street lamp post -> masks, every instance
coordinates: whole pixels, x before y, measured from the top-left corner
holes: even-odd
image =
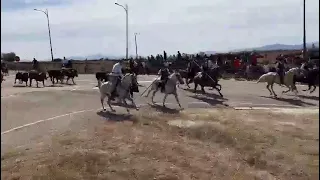
[[[128,6],[126,3],[124,6],[117,3],[114,4],[120,6],[125,10],[126,14],[126,60],[128,60]]]
[[[137,39],[137,35],[139,35],[139,33],[134,33],[135,39],[135,47],[136,55],[136,59],[138,59],[138,50]]]
[[[307,60],[307,54],[306,39],[306,0],[303,0],[303,58],[306,62]]]
[[[45,11],[37,9],[33,9],[36,11],[39,11],[44,13],[46,15],[47,19],[48,30],[49,38],[50,45],[51,57],[52,62],[54,60],[53,55],[52,45],[51,36],[50,25],[49,18],[48,9],[45,10]]]

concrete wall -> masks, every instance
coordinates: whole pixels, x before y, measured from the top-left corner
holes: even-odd
[[[103,60],[105,61],[74,61],[72,65],[74,69],[75,69],[81,74],[87,73],[89,74],[94,73],[100,71],[110,71],[112,70],[112,66],[117,62],[113,61]],[[8,65],[9,70],[15,70],[28,71],[32,69],[32,62],[7,62],[7,67]],[[60,69],[62,65],[58,62],[41,62],[40,60],[39,64],[39,68],[43,71],[45,71],[55,69]]]

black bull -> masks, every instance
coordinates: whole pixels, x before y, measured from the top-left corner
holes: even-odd
[[[73,83],[74,84],[75,84],[74,79],[74,77],[78,77],[78,73],[77,70],[70,68],[64,68],[66,69],[56,70],[49,70],[48,73],[51,80],[53,84],[55,83],[54,80],[56,79],[57,84],[59,79],[63,84],[63,80],[66,75],[67,79],[66,83],[68,83],[68,80],[71,79]]]

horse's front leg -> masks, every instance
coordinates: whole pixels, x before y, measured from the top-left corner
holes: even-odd
[[[104,100],[106,96],[102,94],[100,95],[100,99],[103,110],[104,112],[106,110],[104,106]]]
[[[219,88],[215,87],[213,88],[216,89],[221,97],[223,97],[222,93],[221,93]]]
[[[178,95],[177,93],[174,93],[175,98],[180,108],[182,108],[179,100]]]
[[[135,108],[138,112],[139,109],[136,105],[134,101],[134,98],[130,96],[129,95],[127,99],[129,99],[134,107],[135,107]]]
[[[313,86],[309,85],[308,84],[308,89],[302,90],[303,91],[307,91],[311,90],[311,87]]]
[[[71,79],[74,85],[76,84],[74,81],[74,77],[71,78]]]
[[[154,99],[155,95],[158,90],[158,87],[157,89],[153,91],[152,98],[152,103],[155,104]]]
[[[316,89],[316,85],[313,85],[313,90],[310,91],[310,94],[314,92]]]
[[[270,96],[273,95],[273,94],[270,89],[269,87],[270,85],[268,83],[266,87],[270,93]]]
[[[194,93],[196,93],[198,85],[197,83],[194,83]]]
[[[298,91],[297,87],[293,84],[291,88],[293,90],[291,91],[295,91],[294,92],[297,97]]]
[[[130,111],[127,103],[125,99],[127,98],[121,98],[122,101],[126,108],[128,114],[129,112],[130,114]],[[119,97],[119,99],[120,99],[120,98]]]
[[[190,88],[189,83],[188,77],[187,79],[186,77],[185,81],[188,88]]]
[[[271,90],[274,95],[274,97],[277,97],[277,95],[274,91],[273,86],[273,84],[271,84]]]
[[[203,85],[199,85],[201,86],[201,90],[204,95],[206,93],[204,89],[204,86]]]
[[[290,90],[294,90],[293,89],[289,87],[287,91],[282,91],[283,95],[284,94],[290,91]]]
[[[109,107],[112,112],[114,112],[116,111],[112,108],[111,103],[111,99],[109,95],[108,97],[108,101],[107,102]]]
[[[163,99],[163,107],[166,107],[165,104],[166,99],[168,95],[166,92]]]

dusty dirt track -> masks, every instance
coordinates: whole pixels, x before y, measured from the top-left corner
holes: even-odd
[[[1,90],[1,120],[2,144],[1,148],[10,146],[13,142],[14,146],[18,144],[25,144],[18,140],[25,141],[36,135],[42,136],[54,129],[61,129],[69,127],[70,120],[77,116],[83,118],[87,116],[98,121],[102,118],[96,113],[100,111],[99,93],[96,87],[96,81],[94,75],[81,75],[75,79],[77,85],[56,85],[56,87],[50,87],[51,82],[47,80],[45,88],[36,88],[34,83],[33,87],[26,87],[17,83],[17,87],[13,87],[13,83],[14,77],[11,75],[3,82]],[[222,98],[214,91],[207,90],[208,95],[196,95],[189,91],[184,90],[180,90],[179,93],[181,103],[184,108],[205,108],[217,106],[220,107],[290,107],[294,108],[301,107],[312,107],[317,108],[319,105],[318,89],[312,95],[301,91],[301,87],[297,87],[302,95],[297,100],[291,95],[281,95],[281,88],[275,85],[275,91],[280,95],[279,99],[270,98],[264,84],[257,84],[253,82],[226,80],[221,80],[222,90],[224,98]],[[144,87],[140,87],[141,94],[156,76],[139,76],[139,82]],[[143,97],[135,93],[136,104],[142,107],[149,106],[150,99]],[[167,100],[167,106],[170,108],[178,108],[174,98],[170,95]],[[161,104],[163,95],[159,93],[154,99]],[[119,108],[118,112],[122,112],[123,108]],[[12,130],[17,127],[19,130]],[[80,123],[78,120],[75,124]],[[39,124],[31,124],[39,122]]]
[[[103,132],[108,133],[116,131],[112,127],[120,128],[118,133],[123,133],[126,131],[136,130],[129,127],[135,122],[126,120],[132,120],[131,116],[124,115],[124,109],[120,107],[116,108],[117,113],[113,114],[102,112],[99,100],[99,96],[94,75],[81,75],[75,79],[76,85],[62,85],[62,87],[54,87],[36,88],[34,83],[33,87],[13,87],[13,76],[6,77],[1,89],[2,93],[1,104],[1,145],[2,155],[13,152],[17,148],[26,150],[39,148],[46,144],[55,143],[54,137],[58,134],[66,134],[87,139],[97,132],[101,133],[101,130],[96,130],[104,126]],[[318,89],[311,95],[301,91],[302,87],[298,86],[301,96],[297,100],[291,95],[281,95],[281,88],[276,85],[274,90],[280,95],[279,99],[270,98],[264,84],[258,84],[251,82],[228,80],[221,80],[223,98],[219,97],[216,92],[207,90],[208,95],[197,95],[185,90],[179,90],[180,99],[181,103],[184,108],[209,108],[213,107],[217,108],[230,109],[233,107],[259,107],[318,108],[319,102]],[[151,100],[135,94],[136,102],[141,108],[141,114],[145,114],[157,112],[157,117],[143,118],[148,120],[139,123],[143,125],[148,125],[148,121],[156,118],[161,118],[163,112],[166,114],[162,117],[170,118],[171,114],[176,114],[178,107],[173,97],[169,96],[167,100],[167,106],[171,109],[164,109],[159,106],[150,107],[147,103]],[[139,79],[140,84],[145,87],[140,87],[140,94],[151,82],[156,76],[141,76]],[[159,93],[155,100],[161,104],[163,95]],[[63,141],[62,145],[69,144],[68,142],[73,140],[68,139]],[[145,129],[147,135],[151,133],[149,129]],[[168,138],[166,134],[157,138]],[[118,142],[109,139],[113,145]],[[45,85],[50,86],[51,82],[47,81]],[[115,121],[121,121],[124,123],[116,124]],[[127,136],[132,136],[131,131]],[[202,176],[206,179],[210,176]],[[193,142],[188,142],[189,146]],[[97,179],[95,178],[86,178],[89,179]]]

